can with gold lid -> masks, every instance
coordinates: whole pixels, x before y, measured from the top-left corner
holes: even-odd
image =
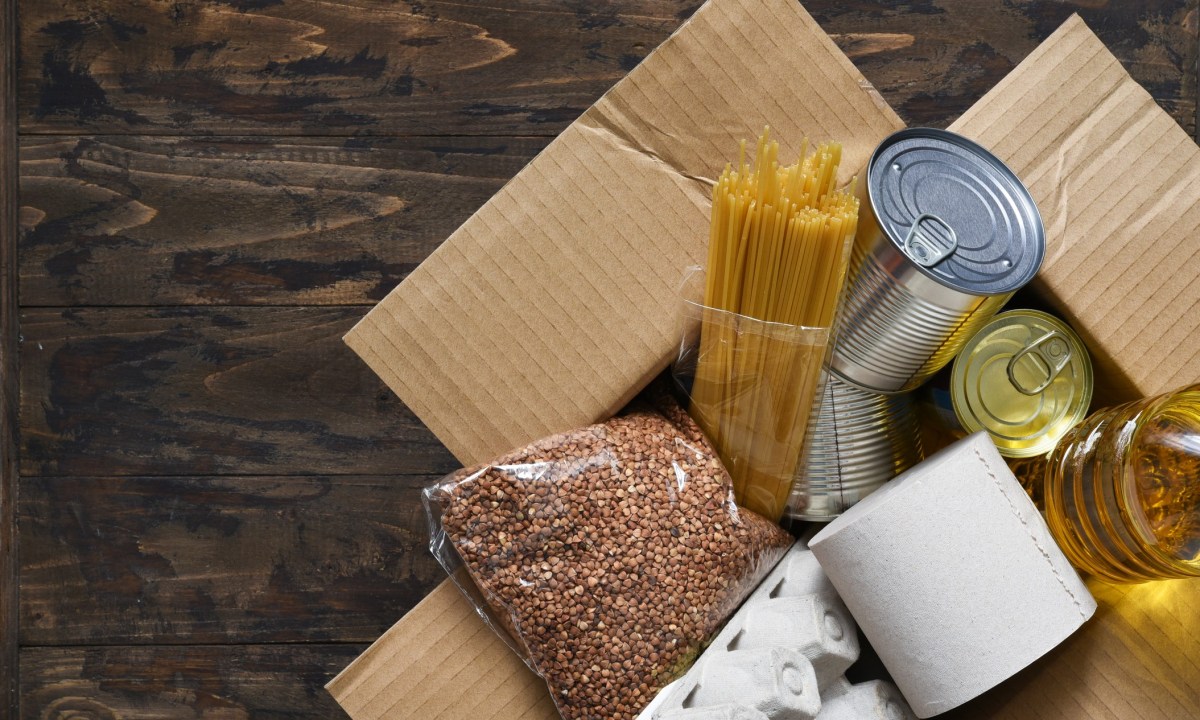
[[[969,340],[953,364],[950,390],[955,414],[966,432],[988,431],[1002,455],[1011,458],[1028,458],[1048,453],[1063,435],[1086,417],[1093,392],[1093,370],[1087,350],[1080,338],[1066,323],[1046,313],[1034,310],[1013,310],[996,316]]]

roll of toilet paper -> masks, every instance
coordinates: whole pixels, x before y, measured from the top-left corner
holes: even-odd
[[[813,538],[809,546],[918,717],[927,718],[952,709],[1002,682],[1062,642],[1095,612],[1095,602],[1050,535],[1047,526],[984,432],[977,433],[938,453],[850,509]]]

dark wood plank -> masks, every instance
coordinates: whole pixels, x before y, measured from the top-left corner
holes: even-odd
[[[504,3],[428,1],[386,5],[367,0],[335,5],[308,0],[210,0],[164,5],[142,1],[64,8],[37,0],[22,0],[22,127],[26,132],[175,134],[222,133],[422,134],[427,133],[553,135],[570,122],[662,40],[700,4],[697,0],[614,0],[602,3],[526,0]],[[922,0],[902,3],[883,0],[809,0],[805,4],[911,124],[945,124],[991,87],[1072,12],[1079,11],[1134,74],[1187,129],[1195,128],[1196,0],[1034,0],[1017,4],[982,0]]]
[[[22,153],[22,294],[26,305],[321,304],[373,303],[382,297],[546,143],[545,139],[429,138],[398,139],[338,138],[231,138],[207,141],[191,138],[75,137],[58,139],[25,138]],[[987,45],[947,52],[967,29],[952,11],[872,13],[868,7],[851,4],[854,10],[826,11],[820,18],[833,29],[853,20],[868,31],[836,35],[843,46],[913,123],[943,125],[967,107],[1025,55],[1071,6],[1040,6],[1035,22],[989,5],[970,19],[992,30]],[[1093,23],[1149,87],[1182,124],[1195,128],[1196,0],[1136,11],[1123,4],[1093,18]],[[1156,29],[1136,47],[1128,28],[1149,23]],[[945,74],[922,74],[942,65]]]
[[[438,474],[458,466],[442,445],[341,341],[341,337],[366,311],[362,308],[200,308],[100,309],[28,310],[22,313],[22,474],[54,476],[268,474]]]
[[[330,477],[142,478],[25,478],[20,486],[21,578],[21,641],[22,645],[240,643],[336,641],[372,642],[446,576],[428,551],[428,532],[419,492],[436,477]]]
[[[21,153],[21,294],[26,306],[230,304],[375,304],[544,146],[546,139],[446,138],[381,139],[359,138],[230,138],[216,139],[123,137],[24,138]]]
[[[1188,132],[1195,134],[1197,87],[1197,0],[1030,0],[1018,3],[989,0],[918,0],[910,3],[891,0],[807,0],[804,4],[908,124],[945,127],[999,81],[1072,13],[1079,13],[1129,71]]]
[[[555,134],[663,39],[696,4],[693,0],[621,0],[610,2],[524,0],[499,2],[411,2],[288,0],[193,0],[178,3],[106,2],[84,6],[20,0],[23,128],[26,132],[108,133],[248,132],[342,134]]]
[[[16,68],[14,41],[17,35],[15,3],[5,1],[0,7],[0,716],[12,716],[17,706],[18,660],[18,609],[16,507],[18,475],[19,391],[17,226],[17,115],[15,86]]]
[[[364,645],[329,645],[37,648],[24,648],[21,653],[22,670],[20,716],[22,720],[243,720],[328,720],[347,717],[323,688],[323,684],[363,650]]]

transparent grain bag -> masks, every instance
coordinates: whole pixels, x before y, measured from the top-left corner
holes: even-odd
[[[662,687],[683,674],[738,606],[788,549],[793,539],[776,525],[734,505],[731,480],[705,437],[679,406],[660,388],[611,421],[545,438],[484,465],[455,472],[426,490],[424,498],[430,521],[432,552],[472,601],[479,612],[546,682],[564,720],[632,720]]]

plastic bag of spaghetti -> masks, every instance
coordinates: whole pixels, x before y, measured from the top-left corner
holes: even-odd
[[[737,166],[728,165],[714,186],[707,264],[700,287],[686,291],[688,327],[696,329],[685,336],[675,374],[691,387],[690,412],[711,439],[733,478],[737,502],[777,521],[786,509],[807,438],[810,417],[821,390],[821,367],[825,359],[857,225],[859,202],[853,190],[836,188],[842,146],[835,143],[819,145],[810,153],[805,139],[797,163],[788,166],[779,161],[780,146],[763,131],[753,163],[747,162],[745,142]]]
[[[673,400],[662,392],[610,421],[541,440],[483,465],[452,474],[426,491],[434,553],[484,615],[547,683],[559,711],[566,720],[632,719],[667,684],[683,674],[735,609],[786,551],[793,539],[779,527],[733,504],[731,481],[703,434]]]
[[[682,342],[672,371],[677,383],[689,393],[689,412],[711,441],[731,475],[738,504],[777,521],[787,508],[809,435],[814,413],[823,388],[821,368],[829,347],[830,329],[768,322],[707,306],[692,298],[701,296],[704,274],[697,269],[684,284]]]

